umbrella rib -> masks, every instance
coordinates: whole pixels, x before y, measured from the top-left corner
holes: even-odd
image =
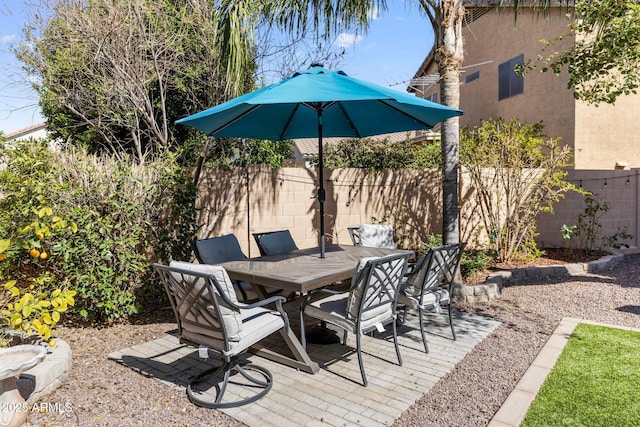
[[[357,138],[361,138],[361,135],[351,118],[347,111],[344,109],[342,103],[338,103],[340,109],[346,118],[348,122],[353,130]]]
[[[233,119],[229,121],[207,134],[209,136],[215,136],[216,133],[219,132],[232,125],[257,109],[261,107],[261,105],[254,105],[249,109]]]
[[[421,120],[412,115],[409,114],[397,108],[389,103],[385,100],[378,100],[376,101],[383,104],[387,107],[394,110],[402,115],[418,122],[424,125],[430,129],[434,126]]]
[[[329,102],[302,102],[301,104],[315,111],[319,110],[323,111],[327,109],[337,103],[337,101],[331,101]]]
[[[296,104],[296,105],[286,122],[282,132],[280,133],[279,138],[280,141],[284,140],[284,138],[292,122],[294,117],[296,114],[300,104]]]

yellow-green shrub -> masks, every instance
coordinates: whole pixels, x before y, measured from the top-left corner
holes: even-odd
[[[164,294],[150,266],[156,260],[186,259],[191,255],[188,241],[195,233],[195,191],[189,175],[170,156],[140,165],[127,158],[92,155],[76,148],[53,153],[42,141],[17,141],[8,146],[0,142],[0,164],[7,166],[0,169],[0,246],[5,246],[0,255],[5,261],[0,262],[0,284],[17,279],[17,286],[22,289],[28,278],[39,278],[41,273],[48,272],[54,278],[52,282],[43,284],[48,298],[55,289],[68,289],[76,291],[73,312],[93,321],[111,322],[126,318],[137,312],[140,290],[144,289],[149,298]],[[0,295],[0,309],[4,303]]]
[[[0,271],[4,280],[9,279],[2,284],[3,293],[0,297],[0,327],[24,332],[28,335],[36,334],[48,341],[51,337],[53,329],[60,320],[62,314],[75,304],[76,291],[64,288],[65,280],[56,265],[55,258],[60,255],[52,248],[50,240],[75,233],[77,229],[76,223],[70,223],[54,213],[51,207],[43,206],[39,208],[34,207],[20,212],[28,215],[24,224],[13,223],[14,227],[4,229],[0,245]],[[0,339],[0,347],[4,343]]]
[[[61,319],[61,314],[65,312],[69,307],[74,305],[76,292],[72,290],[62,290],[58,288],[51,291],[46,290],[45,285],[54,279],[47,272],[36,278],[31,278],[33,284],[26,287],[19,287],[16,280],[11,280],[5,283],[3,287],[7,294],[3,306],[0,310],[0,317],[5,325],[16,331],[23,331],[28,335],[37,334],[47,341],[51,338],[53,329]]]

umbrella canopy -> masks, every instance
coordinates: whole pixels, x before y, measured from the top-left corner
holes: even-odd
[[[182,119],[175,122],[196,128],[213,137],[237,137],[272,140],[276,141],[299,138],[317,137],[319,141],[319,183],[318,200],[320,204],[320,237],[321,256],[324,257],[324,195],[322,137],[362,137],[393,132],[432,128],[437,123],[452,117],[462,115],[462,111],[348,76],[344,72],[328,70],[318,65],[313,65],[308,69],[294,73],[291,77]]]

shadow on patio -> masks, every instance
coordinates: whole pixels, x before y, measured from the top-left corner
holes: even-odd
[[[388,426],[426,392],[499,325],[499,321],[471,314],[454,312],[457,340],[453,342],[446,315],[427,314],[429,354],[424,353],[417,318],[410,311],[406,324],[398,328],[399,342],[404,366],[398,366],[391,332],[379,333],[374,336],[363,336],[362,343],[365,367],[369,381],[369,387],[362,386],[355,348],[355,337],[350,333],[346,346],[339,344],[308,344],[309,357],[321,365],[320,373],[313,375],[249,354],[245,357],[272,371],[274,380],[273,389],[263,398],[253,404],[221,411],[250,426],[278,426],[349,425]],[[152,341],[111,353],[109,358],[174,387],[185,387],[190,378],[219,363],[218,359],[200,360],[197,349],[180,344],[170,330],[166,335]],[[290,355],[287,346],[277,333],[263,342],[265,346]],[[294,301],[286,304],[293,331],[299,331],[298,315],[299,303]],[[241,388],[231,388],[228,392],[242,393]]]

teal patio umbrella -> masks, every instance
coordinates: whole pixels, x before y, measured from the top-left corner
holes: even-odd
[[[373,135],[430,128],[447,118],[462,115],[462,111],[368,82],[350,77],[343,72],[328,70],[317,64],[313,64],[309,69],[297,72],[288,78],[187,117],[175,122],[193,127],[212,137],[239,137],[279,141],[290,139],[318,137],[319,157],[318,167],[319,189],[317,194],[320,210],[320,240],[321,258],[325,254],[324,214],[325,193],[323,179],[323,137],[345,137],[360,138]]]

